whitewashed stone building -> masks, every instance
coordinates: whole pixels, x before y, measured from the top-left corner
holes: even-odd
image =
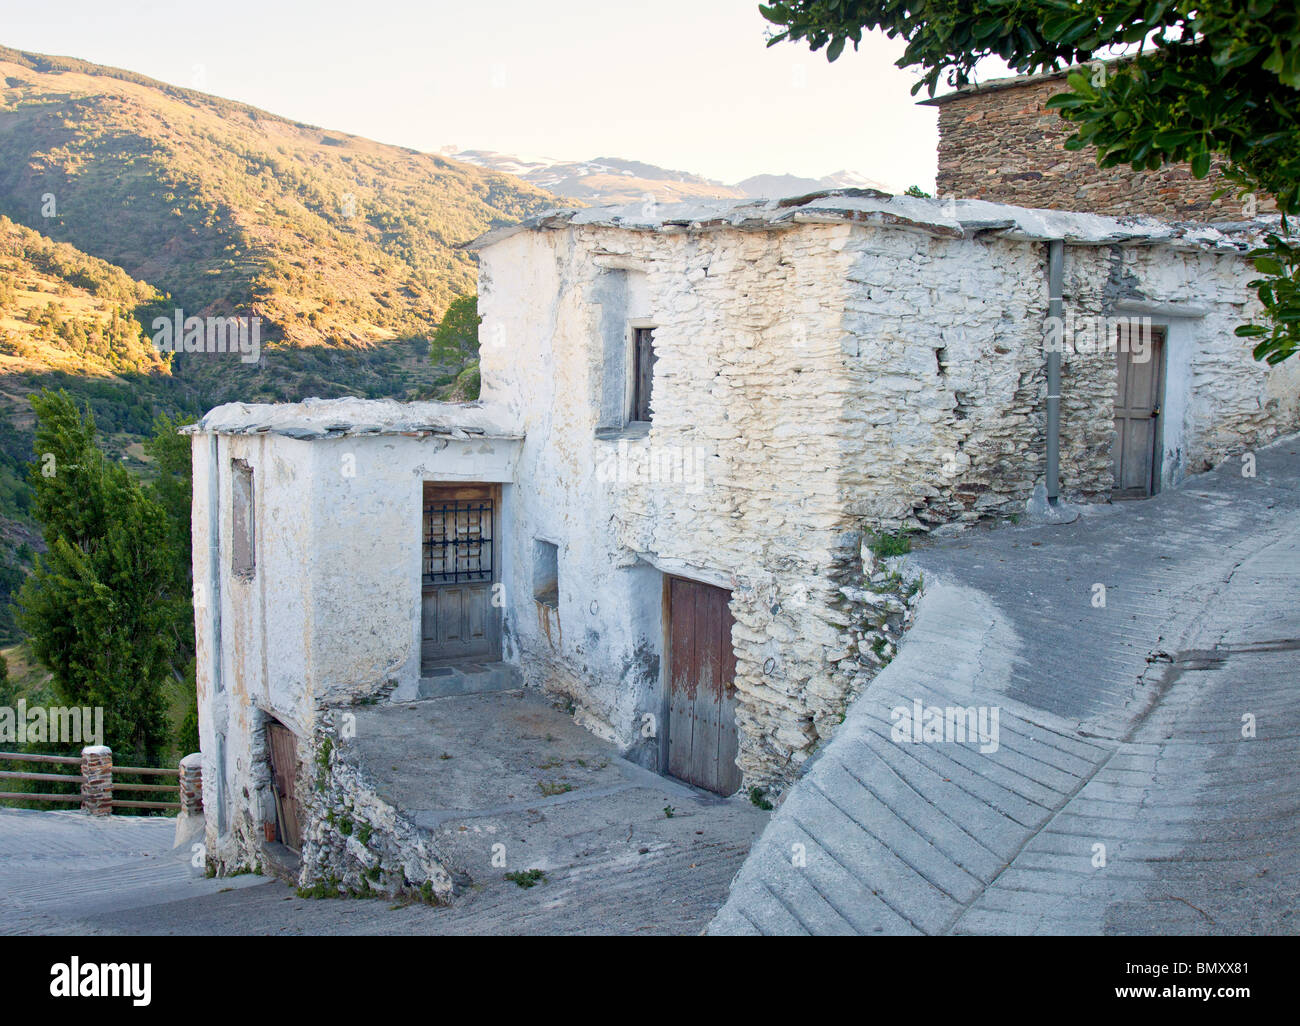
[[[709,208],[559,212],[479,239],[482,402],[460,406],[346,400],[217,408],[192,429],[200,711],[209,853],[230,865],[276,836],[292,845],[303,824],[286,825],[285,796],[310,786],[324,711],[359,701],[401,701],[510,682],[568,697],[577,720],[644,765],[718,792],[788,783],[891,651],[907,615],[908,590],[881,572],[864,543],[866,535],[1018,515],[1045,474],[1050,242],[1063,239],[1060,335],[1064,344],[1059,431],[1060,496],[1077,503],[1148,494],[1297,425],[1298,368],[1258,365],[1232,328],[1259,312],[1248,287],[1253,226],[1179,225],[856,192]],[[1149,318],[1139,339],[1120,330],[1120,351],[1095,344],[1101,318]]]

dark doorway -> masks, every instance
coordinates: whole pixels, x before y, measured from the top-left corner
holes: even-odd
[[[741,777],[736,761],[738,750],[735,680],[736,665],[731,638],[733,619],[729,607],[730,591],[686,579],[668,577],[668,772],[673,776],[719,794],[730,795],[740,787]]]

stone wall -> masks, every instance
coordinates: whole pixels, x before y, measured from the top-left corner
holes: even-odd
[[[1017,516],[1044,472],[1046,243],[994,234],[928,232],[839,223],[761,230],[645,230],[603,225],[519,233],[483,252],[484,396],[516,403],[526,426],[511,547],[522,552],[539,536],[559,545],[560,597],[554,608],[533,601],[525,572],[513,582],[511,641],[532,682],[572,697],[579,722],[635,751],[643,715],[663,702],[661,577],[675,573],[731,589],[744,786],[779,786],[791,780],[875,671],[873,656],[893,643],[870,618],[883,605],[904,625],[909,588],[861,556],[864,534]],[[1129,244],[1071,244],[1065,249],[1065,303],[1078,316],[1142,311],[1169,332],[1170,377],[1164,484],[1259,439],[1296,426],[1295,374],[1258,365],[1231,329],[1257,312],[1246,283],[1254,272],[1237,251],[1188,251],[1136,242]],[[1103,351],[1063,359],[1061,477],[1067,499],[1104,502],[1110,495],[1116,355]],[[655,324],[654,420],[648,431],[602,432],[611,382],[619,389],[624,369],[609,344],[609,320]],[[683,467],[684,478],[655,480],[635,468]]]
[[[406,897],[433,903],[447,903],[468,884],[468,878],[449,870],[433,847],[432,838],[377,793],[364,774],[353,747],[339,734],[340,709],[323,715],[321,729],[314,740],[305,812],[300,889],[316,897]]]
[[[637,232],[528,233],[485,252],[480,288],[485,399],[519,402],[527,430],[516,497],[517,551],[544,537],[560,546],[560,598],[554,610],[533,601],[524,576],[506,602],[517,611],[510,634],[529,679],[574,699],[578,720],[654,763],[654,751],[638,733],[646,715],[662,711],[662,575],[678,574],[732,590],[741,766],[746,786],[786,782],[841,715],[859,667],[857,621],[839,588],[861,585],[861,522],[842,502],[839,414],[854,386],[839,349],[846,288],[848,226],[826,226],[781,233],[724,232],[666,237]],[[611,380],[621,389],[623,368],[604,349],[606,310],[615,308],[628,318],[651,317],[655,326],[654,425],[647,434],[598,437]],[[655,481],[635,470],[652,464],[679,470]],[[537,381],[536,366],[551,368],[550,380]]]
[[[938,195],[982,199],[1027,207],[1073,210],[1113,215],[1146,214],[1167,220],[1234,221],[1248,219],[1234,186],[1219,199],[1213,195],[1228,184],[1214,168],[1206,178],[1197,180],[1186,164],[1165,166],[1153,171],[1136,172],[1127,164],[1105,169],[1097,168],[1095,148],[1067,152],[1062,144],[1075,130],[1054,111],[1043,108],[1048,98],[1069,87],[1063,78],[1032,77],[1020,85],[954,93],[928,102],[939,106]],[[1268,197],[1259,197],[1258,211],[1275,209]]]

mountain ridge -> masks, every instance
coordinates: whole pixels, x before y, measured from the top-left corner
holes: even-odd
[[[475,291],[474,261],[459,245],[496,225],[510,223],[557,205],[556,196],[497,172],[281,117],[245,104],[72,58],[52,57],[0,47],[0,215],[123,269],[159,290],[160,302],[140,311],[143,321],[180,306],[187,316],[255,316],[262,320],[265,359],[250,369],[189,356],[176,358],[174,370],[206,404],[239,399],[287,400],[313,395],[401,395],[426,392],[436,384],[434,370],[413,360],[453,298]]]
[[[694,200],[783,198],[825,189],[852,187],[896,191],[882,183],[852,171],[843,170],[818,178],[781,174],[758,174],[731,185],[690,172],[663,168],[647,162],[614,157],[599,157],[585,161],[554,160],[547,158],[526,159],[490,150],[460,150],[446,146],[438,152],[444,156],[516,176],[558,196],[578,198],[599,205],[621,205],[644,202],[648,197],[659,203],[689,202]]]

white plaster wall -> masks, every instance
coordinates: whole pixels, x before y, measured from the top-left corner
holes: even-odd
[[[591,302],[590,283],[567,264],[573,250],[566,236],[528,233],[513,237],[485,253],[480,275],[483,401],[508,407],[526,433],[505,526],[505,548],[513,557],[515,570],[506,577],[506,648],[532,685],[542,683],[579,701],[578,719],[599,734],[630,746],[638,742],[635,727],[644,712],[659,714],[657,689],[661,635],[658,625],[660,596],[658,575],[634,568],[634,555],[619,546],[610,529],[615,496],[596,480],[602,363],[600,347],[600,308]],[[559,578],[558,609],[534,601],[533,552],[538,539],[558,546]],[[653,746],[648,744],[646,760],[653,762]]]
[[[1247,282],[1258,276],[1251,263],[1230,255],[1210,253],[1177,253],[1143,246],[1123,251],[1128,287],[1107,297],[1109,308],[1151,318],[1153,324],[1167,329],[1166,373],[1162,473],[1164,487],[1176,484],[1189,474],[1205,471],[1232,453],[1253,448],[1300,424],[1300,364],[1295,359],[1271,368],[1251,357],[1251,341],[1235,336],[1236,326],[1261,316],[1261,307]],[[1100,254],[1089,257],[1094,266]]]
[[[732,588],[742,766],[747,784],[787,779],[833,726],[850,692],[865,681],[837,589],[850,578],[860,528],[913,526],[1018,513],[1042,472],[1044,440],[1046,245],[995,237],[954,239],[887,228],[838,224],[760,231],[653,232],[592,225],[513,235],[481,252],[484,399],[512,406],[527,432],[508,543],[530,568],[535,537],[560,545],[559,610],[532,602],[530,569],[515,576],[508,597],[512,641],[529,680],[573,697],[581,721],[631,746],[641,717],[662,699],[662,675],[649,679],[654,655],[662,656],[661,570]],[[1295,369],[1263,369],[1231,330],[1255,309],[1244,283],[1254,273],[1239,257],[1144,247],[1069,246],[1066,251],[1066,304],[1080,314],[1123,312],[1123,303],[1155,303],[1169,325],[1169,375],[1166,479],[1296,424]],[[1062,481],[1067,495],[1088,501],[1109,497],[1115,362],[1109,355],[1066,358],[1063,373]],[[611,380],[621,390],[627,371],[610,358],[611,320],[654,323],[657,355],[653,425],[647,436],[608,437]],[[623,446],[626,453],[703,450],[697,487],[601,480],[597,469]]]
[[[263,823],[274,820],[263,729],[267,713],[275,716],[302,738],[311,732],[314,716],[310,687],[310,575],[301,572],[309,562],[312,486],[309,473],[310,449],[307,443],[267,437],[216,437],[214,461],[212,436],[196,435],[193,441],[195,484],[193,517],[196,587],[197,680],[200,704],[200,740],[205,759],[204,783],[209,855],[236,863],[253,861],[264,832]],[[231,461],[243,459],[254,469],[255,572],[251,579],[237,579],[231,572]],[[215,480],[217,505],[210,507],[211,486]],[[215,627],[220,622],[220,648],[215,650]]]
[[[219,858],[248,859],[257,850],[265,822],[273,820],[263,729],[268,715],[280,720],[302,740],[311,738],[322,707],[349,703],[391,684],[413,697],[419,674],[422,483],[426,480],[509,482],[514,474],[518,441],[482,438],[371,436],[302,441],[271,434],[249,436],[195,435],[194,541],[196,592],[203,609],[197,615],[201,747],[205,755],[205,794],[211,851]],[[247,581],[230,574],[231,460],[246,460],[253,469],[256,571]],[[212,578],[210,484],[215,474],[218,484],[219,574],[215,591]],[[220,663],[214,664],[216,607],[220,610]],[[218,750],[224,750],[224,780],[218,765]],[[217,450],[214,468],[211,445],[215,436]],[[311,761],[305,746],[299,757]]]
[[[746,784],[788,781],[871,675],[839,588],[855,581],[860,531],[1017,513],[1042,471],[1046,246],[996,237],[963,240],[839,222],[768,230],[659,233],[595,226],[518,233],[482,251],[480,282],[483,393],[526,433],[524,442],[389,435],[300,441],[277,435],[219,435],[214,466],[209,435],[195,438],[195,595],[209,595],[209,614],[199,614],[199,680],[210,842],[253,845],[268,816],[262,716],[269,713],[308,738],[321,705],[350,702],[394,681],[399,696],[414,697],[418,674],[421,481],[478,481],[503,483],[501,558],[506,597],[504,652],[535,683],[573,699],[579,721],[657,767],[659,740],[640,736],[644,715],[663,716],[663,576],[677,574],[732,589],[742,767]],[[1066,304],[1080,313],[1150,312],[1169,328],[1165,447],[1167,481],[1296,425],[1298,363],[1268,371],[1231,330],[1255,309],[1244,284],[1254,272],[1237,257],[1140,247],[1071,246],[1066,249]],[[1094,500],[1109,494],[1114,357],[1068,357],[1063,372],[1062,478],[1067,495]],[[230,459],[246,459],[255,469],[258,575],[248,583],[229,577]],[[651,429],[617,433],[628,385],[628,327],[654,324],[657,359]],[[688,481],[608,480],[601,470],[643,454],[690,456]],[[533,546],[539,538],[559,549],[558,607],[534,601]],[[214,522],[222,538],[216,589],[207,558]],[[216,831],[217,790],[224,795],[230,820]],[[218,735],[224,738],[225,777],[217,771]],[[213,612],[221,611],[219,660]]]
[[[833,428],[846,383],[836,369],[847,260],[840,251],[850,229],[836,226],[773,235],[733,232],[663,239],[632,231],[585,230],[517,235],[484,252],[480,281],[485,401],[516,404],[526,430],[511,543],[522,554],[540,537],[560,545],[560,594],[557,614],[535,603],[522,575],[508,599],[522,666],[532,680],[575,698],[580,721],[626,745],[650,749],[637,734],[645,712],[662,715],[662,573],[679,574],[733,590],[743,766],[754,779],[769,778],[807,753],[815,719],[843,700],[843,687],[826,688],[825,658],[840,645],[838,624],[820,615],[835,590],[826,575],[844,550],[848,522],[838,498],[840,443]],[[597,438],[597,427],[606,426],[609,381],[621,388],[628,375],[609,358],[610,310],[616,310],[619,344],[626,343],[626,323],[655,324],[654,419],[649,435]],[[686,453],[700,460],[690,482],[602,481],[600,470],[623,453]],[[610,285],[621,274],[623,290]]]

